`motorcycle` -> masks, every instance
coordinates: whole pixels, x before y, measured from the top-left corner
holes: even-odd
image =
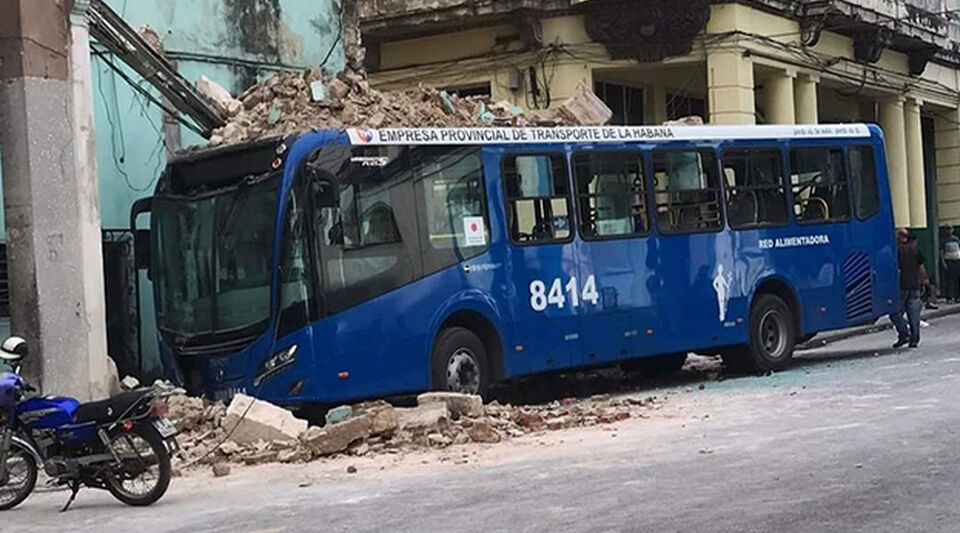
[[[22,360],[29,355],[26,340],[12,336],[0,344],[0,362],[12,366],[13,372],[0,373],[0,511],[11,509],[24,501],[35,488],[41,465],[53,484],[69,487],[71,495],[61,511],[67,511],[81,487],[107,490],[119,501],[132,506],[152,505],[165,494],[171,479],[171,458],[178,450],[175,426],[165,418],[168,398],[184,391],[165,385],[156,385],[122,393],[106,400],[82,404],[75,399],[59,397],[26,397],[28,392],[37,392],[20,375]]]

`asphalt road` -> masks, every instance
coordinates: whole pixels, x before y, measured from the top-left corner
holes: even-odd
[[[942,318],[924,330],[920,349],[895,351],[889,348],[894,334],[885,332],[850,339],[802,354],[795,368],[775,375],[711,381],[696,372],[654,391],[647,388],[637,393],[666,396],[663,409],[648,419],[630,419],[612,428],[588,428],[556,432],[480,449],[467,465],[438,461],[436,454],[384,460],[343,459],[302,466],[277,466],[241,470],[226,478],[177,478],[167,498],[149,509],[126,508],[102,493],[84,492],[69,513],[56,513],[67,495],[60,493],[35,494],[18,510],[0,514],[0,530],[14,532],[83,531],[225,531],[606,531],[797,532],[803,531],[960,532],[960,456],[960,316]],[[346,464],[357,464],[359,474],[344,474]]]

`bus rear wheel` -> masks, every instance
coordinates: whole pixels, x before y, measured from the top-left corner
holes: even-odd
[[[793,314],[785,302],[776,296],[768,294],[760,294],[751,310],[749,340],[748,344],[740,349],[732,350],[723,353],[724,363],[733,370],[761,372],[782,370],[790,363],[796,341],[796,329]]]
[[[451,327],[441,331],[435,343],[432,358],[432,367],[433,387],[438,390],[469,394],[484,395],[488,387],[490,375],[486,348],[480,338],[469,329],[461,327]]]

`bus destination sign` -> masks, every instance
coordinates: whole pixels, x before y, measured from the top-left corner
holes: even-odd
[[[839,137],[856,138],[869,137],[869,130],[865,124],[837,124],[833,125],[796,125],[734,126],[612,126],[590,127],[518,128],[394,128],[382,129],[348,128],[347,133],[352,145],[424,145],[558,143],[576,142],[581,143],[614,143],[652,141],[656,142],[680,140],[769,139]]]

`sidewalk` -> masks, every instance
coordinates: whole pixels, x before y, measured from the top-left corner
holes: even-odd
[[[893,328],[889,318],[885,316],[880,318],[876,323],[872,324],[831,331],[819,334],[808,342],[797,346],[797,350],[807,350],[824,346],[828,344],[849,338],[885,330]],[[954,314],[960,313],[960,304],[941,303],[938,310],[923,309],[921,313],[921,320],[926,321]]]

